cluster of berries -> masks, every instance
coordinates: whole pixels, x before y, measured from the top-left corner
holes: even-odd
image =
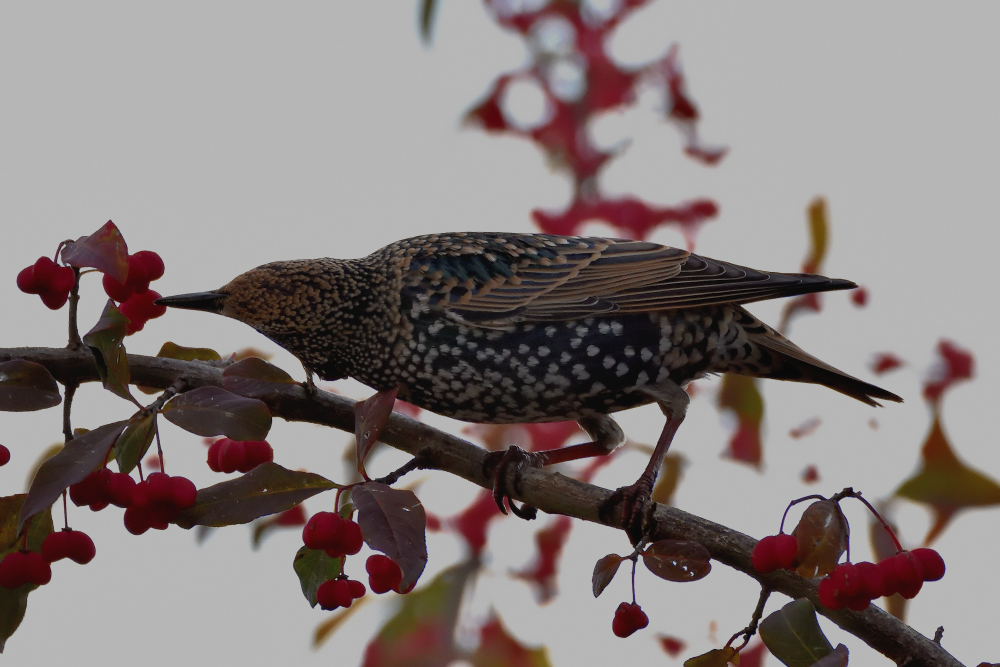
[[[126,281],[122,283],[106,273],[103,278],[103,287],[109,297],[120,304],[119,311],[130,320],[125,332],[129,335],[141,330],[149,320],[161,316],[166,312],[166,308],[153,303],[162,296],[149,288],[149,283],[163,276],[164,270],[164,263],[158,254],[152,251],[140,251],[128,256],[128,271]]]
[[[363,597],[367,590],[362,582],[343,577],[326,581],[319,586],[316,593],[317,602],[323,610],[332,610],[342,607],[350,607],[354,600]]]
[[[622,602],[616,610],[612,625],[612,629],[615,635],[621,638],[626,638],[638,630],[644,628],[648,625],[649,621],[648,617],[637,603]]]
[[[363,545],[363,538],[360,526],[352,520],[342,518],[339,514],[332,512],[318,512],[309,519],[303,530],[303,542],[307,548],[315,550],[323,550],[332,558],[337,558],[358,553]]]
[[[916,596],[925,581],[937,581],[945,575],[945,565],[940,555],[933,549],[920,548],[910,551],[902,551],[875,564],[870,562],[844,563],[837,566],[834,571],[820,582],[818,592],[821,603],[829,609],[839,609],[845,607],[858,611],[866,609],[874,599],[899,593],[903,598],[911,599]]]
[[[782,534],[766,536],[757,542],[752,553],[752,564],[755,570],[761,573],[766,573],[781,569],[793,569],[798,549],[798,543],[795,536],[781,533]]]
[[[78,506],[88,506],[96,512],[112,504],[126,509],[124,517],[125,527],[133,534],[140,535],[152,528],[164,530],[177,514],[195,503],[197,492],[195,485],[187,478],[180,476],[170,476],[163,473],[151,473],[144,481],[137,483],[127,474],[113,472],[106,467],[92,473],[82,481],[69,487],[70,499]]]
[[[43,542],[40,553],[25,550],[10,552],[0,562],[0,586],[10,589],[14,589],[26,584],[44,585],[50,582],[52,574],[50,564],[61,559],[68,558],[80,564],[89,563],[96,556],[96,548],[91,538],[85,533],[68,529],[50,533]]]
[[[74,270],[70,267],[57,265],[53,260],[47,257],[41,257],[33,264],[20,271],[16,279],[17,286],[23,293],[39,295],[43,303],[52,310],[58,310],[67,302],[69,294],[75,283],[76,279]]]
[[[238,441],[227,438],[221,438],[210,445],[207,457],[207,463],[210,469],[216,472],[228,473],[237,472],[246,473],[262,463],[273,461],[273,448],[265,441]]]

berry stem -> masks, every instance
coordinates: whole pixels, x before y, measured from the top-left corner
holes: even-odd
[[[78,305],[80,298],[79,293],[80,275],[80,269],[76,267],[72,267],[75,279],[68,298],[69,307],[68,310],[68,342],[67,347],[72,350],[76,350],[83,347],[83,342],[80,336],[78,328]]]
[[[633,558],[632,561],[631,584],[632,598],[632,605],[636,604],[636,592],[635,585],[637,562],[637,558]]]
[[[862,496],[861,492],[853,492],[852,490],[851,496],[863,503],[881,524],[893,541],[898,551],[903,551],[903,547],[897,538],[894,531],[888,523],[874,507],[873,505]]]
[[[63,428],[64,442],[68,444],[74,437],[71,422],[71,412],[73,400],[77,389],[79,385],[75,382],[71,382],[64,385],[63,420]]]
[[[158,424],[158,420],[156,418],[154,413],[153,423],[154,421],[154,432],[156,440],[157,450],[157,456],[158,454],[160,472],[165,474],[165,464]]]
[[[744,636],[743,642],[736,649],[737,652],[741,651],[749,642],[750,640],[757,632],[758,625],[763,615],[764,608],[772,591],[767,587],[762,587],[758,601],[748,626],[742,630],[734,634],[728,641],[726,646],[730,646],[740,635]]]
[[[68,523],[68,514],[67,491],[64,489],[62,493],[62,499],[64,519],[64,530],[69,528]]]
[[[779,528],[779,533],[783,533],[784,524],[788,513],[793,506],[808,500],[826,500],[826,498],[817,494],[813,494],[791,501],[786,508],[783,514]]]

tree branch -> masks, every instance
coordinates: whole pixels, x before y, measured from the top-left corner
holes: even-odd
[[[784,570],[762,575],[751,566],[751,553],[756,541],[747,535],[672,507],[658,504],[652,516],[653,540],[672,538],[698,541],[710,552],[712,558],[750,576],[767,588],[794,598],[807,597],[822,614],[901,666],[963,666],[937,643],[875,606],[861,612],[828,609],[819,604],[816,583]],[[398,413],[392,414],[380,439],[388,445],[422,458],[422,466],[454,474],[487,489],[492,485],[482,471],[486,450]],[[611,490],[583,483],[551,470],[526,468],[521,471],[518,499],[550,514],[560,514],[620,529],[599,517],[599,508],[612,494]],[[302,421],[333,427],[353,434],[355,424],[354,401],[317,389],[311,394],[300,386],[271,395],[255,396],[266,403],[274,415],[289,421]],[[189,362],[130,354],[131,383],[163,389],[183,378],[191,388],[207,385],[222,386],[222,370],[204,362]],[[23,359],[44,365],[59,382],[68,385],[99,380],[97,368],[89,350],[38,348],[0,348],[0,361]]]

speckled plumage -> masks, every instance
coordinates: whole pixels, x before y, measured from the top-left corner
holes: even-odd
[[[688,403],[683,385],[706,374],[727,372],[821,384],[875,406],[874,398],[899,401],[896,395],[849,376],[812,357],[747,312],[742,304],[777,297],[856,287],[852,282],[802,274],[766,273],[647,242],[597,238],[495,233],[452,233],[403,239],[359,260],[320,259],[276,262],[253,269],[216,291],[163,299],[166,305],[216,312],[249,324],[300,359],[305,367],[327,380],[352,377],[378,390],[398,389],[398,397],[440,414],[472,422],[512,423],[576,419],[606,451],[624,440],[610,413],[656,401],[669,419],[682,420]]]

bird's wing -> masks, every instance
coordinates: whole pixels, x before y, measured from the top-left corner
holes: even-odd
[[[569,320],[612,312],[637,313],[720,303],[744,303],[782,296],[852,287],[854,283],[801,274],[767,273],[695,255],[683,250],[642,241],[590,237],[473,233],[458,233],[414,238],[406,242],[403,265],[403,289],[418,308],[441,310],[469,322],[490,323]]]

